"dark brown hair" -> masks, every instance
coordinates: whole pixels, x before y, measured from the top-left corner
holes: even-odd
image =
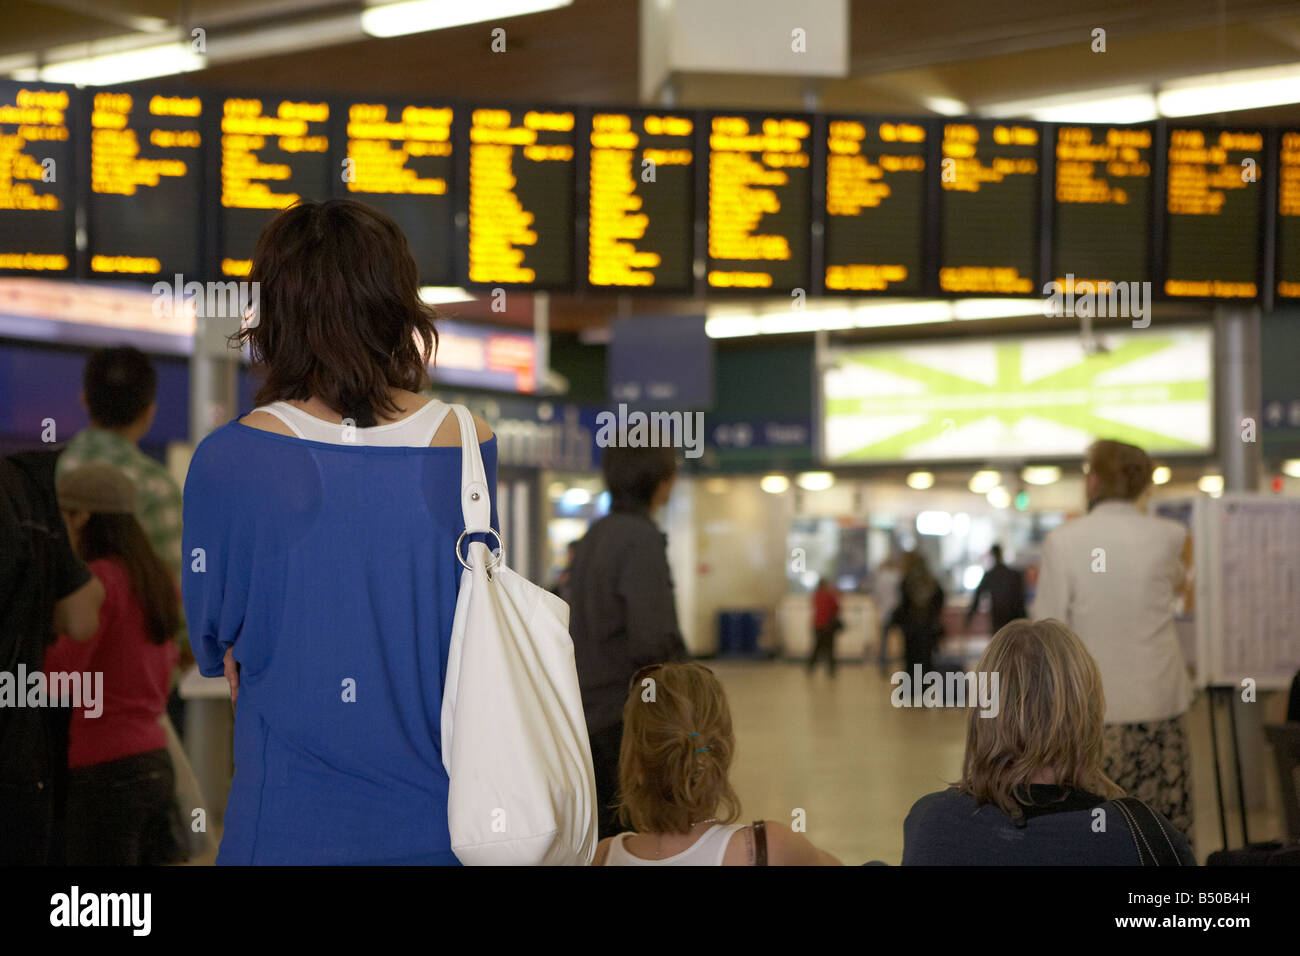
[[[134,424],[155,400],[157,389],[157,374],[149,358],[136,348],[125,346],[95,350],[87,361],[83,375],[83,389],[89,416],[93,424],[111,428],[120,428]]]
[[[253,362],[266,374],[254,400],[259,405],[279,400],[318,398],[340,414],[400,411],[390,397],[390,387],[418,391],[427,383],[427,368],[437,349],[436,313],[419,299],[418,272],[404,236],[388,215],[346,198],[321,202],[303,200],[281,213],[264,228],[254,252],[250,280],[257,285],[257,318],[234,336],[240,345],[248,344]]]
[[[669,447],[632,447],[617,445],[605,448],[602,455],[602,470],[611,498],[611,511],[642,511],[648,509],[655,493],[661,483],[673,477],[677,467],[675,452]]]
[[[1112,440],[1105,439],[1096,441],[1089,449],[1088,458],[1089,469],[1098,476],[1096,503],[1111,500],[1134,501],[1143,493],[1152,482],[1153,464],[1147,453],[1137,446]]]
[[[137,601],[141,603],[150,640],[160,646],[173,636],[182,623],[176,586],[165,564],[158,558],[137,519],[131,514],[109,514],[92,512],[78,534],[77,550],[80,557],[87,562],[107,558],[116,559],[125,567]]]

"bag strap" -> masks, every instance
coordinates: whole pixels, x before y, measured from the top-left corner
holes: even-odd
[[[491,531],[491,505],[485,470],[477,439],[477,427],[469,410],[464,405],[449,405],[450,409],[456,415],[460,429],[462,452],[462,476],[461,499],[463,517],[466,531],[472,534]]]
[[[755,858],[753,866],[768,866],[767,840],[764,820],[756,820],[752,825],[755,848]]]
[[[1182,864],[1164,823],[1152,808],[1136,797],[1126,796],[1112,801],[1127,821],[1137,850],[1141,866],[1181,866]]]

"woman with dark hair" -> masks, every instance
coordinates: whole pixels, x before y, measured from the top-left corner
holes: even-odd
[[[666,555],[666,538],[654,521],[655,514],[668,501],[676,474],[676,459],[671,447],[611,447],[604,449],[601,466],[611,498],[611,512],[596,522],[576,545],[568,583],[572,601],[570,626],[593,760],[598,806],[599,836],[603,838],[620,832],[617,810],[619,752],[623,734],[623,708],[629,680],[641,666],[685,659],[687,654],[677,621],[673,586]]]
[[[111,466],[96,462],[65,473],[56,480],[59,505],[76,551],[102,583],[105,595],[95,636],[84,643],[63,635],[46,653],[44,665],[51,687],[74,694],[70,725],[65,836],[68,865],[153,865],[176,862],[184,858],[175,806],[173,768],[166,750],[166,733],[159,721],[166,707],[172,671],[180,654],[174,638],[181,622],[179,596],[168,568],[156,554],[135,515],[135,486],[127,476]]]
[[[930,669],[933,650],[943,635],[942,614],[945,596],[942,588],[930,572],[924,557],[917,551],[904,553],[898,603],[888,623],[886,636],[890,628],[898,627],[904,635],[906,670],[910,674],[916,665],[920,665],[924,673]]]
[[[442,695],[461,570],[461,435],[448,406],[421,396],[437,341],[433,313],[419,298],[417,271],[402,233],[387,216],[351,200],[298,203],[271,221],[258,242],[250,275],[258,290],[257,310],[239,334],[264,378],[252,413],[211,433],[194,452],[185,490],[185,606],[196,657],[205,676],[227,675],[237,707],[233,777],[219,864],[455,864],[446,818],[448,781],[440,750]],[[496,440],[485,422],[476,423],[495,525]]]

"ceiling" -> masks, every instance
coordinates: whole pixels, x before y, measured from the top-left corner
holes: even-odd
[[[1272,0],[1040,0],[1032,4],[964,0],[850,0],[850,76],[808,83],[791,77],[695,75],[676,79],[679,105],[804,107],[814,95],[819,109],[922,113],[927,96],[956,99],[974,107],[1072,91],[1150,84],[1174,77],[1300,61],[1300,2]],[[182,0],[0,0],[0,74],[34,53],[72,44],[85,45],[84,55],[101,48],[105,40],[133,33],[165,43],[202,26],[213,66],[176,78],[182,88],[237,91],[272,87],[292,91],[443,95],[478,100],[633,103],[639,99],[637,0],[577,0],[568,8],[507,20],[507,53],[492,53],[488,23],[388,39],[368,38],[329,43],[329,26],[362,9],[358,0]],[[682,301],[557,296],[552,299],[552,327],[569,330],[602,324],[619,308],[641,312],[684,308]],[[285,52],[259,56],[251,34],[273,27],[304,40]],[[1300,123],[1299,105],[1233,115],[1243,122]],[[532,313],[526,296],[513,296],[505,318],[527,323]],[[1106,29],[1106,53],[1092,53],[1092,30]],[[455,306],[452,311],[472,317],[480,308]],[[483,305],[482,316],[502,320]]]

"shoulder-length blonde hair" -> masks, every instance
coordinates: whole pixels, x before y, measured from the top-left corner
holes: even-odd
[[[625,705],[619,769],[619,815],[622,822],[643,833],[687,833],[693,824],[710,819],[723,824],[736,822],[740,815],[740,803],[727,777],[735,749],[730,711],[720,683],[708,669],[696,663],[666,663],[645,673],[645,679],[634,680]]]
[[[976,665],[980,674],[998,674],[998,710],[995,717],[982,717],[976,708],[970,713],[962,778],[957,787],[974,796],[977,804],[993,803],[1017,820],[1023,815],[1017,796],[1028,801],[1030,779],[1046,771],[1058,786],[1086,791],[1112,799],[1125,793],[1102,772],[1105,699],[1099,669],[1079,637],[1058,620],[1019,620],[1008,623],[994,637]]]

